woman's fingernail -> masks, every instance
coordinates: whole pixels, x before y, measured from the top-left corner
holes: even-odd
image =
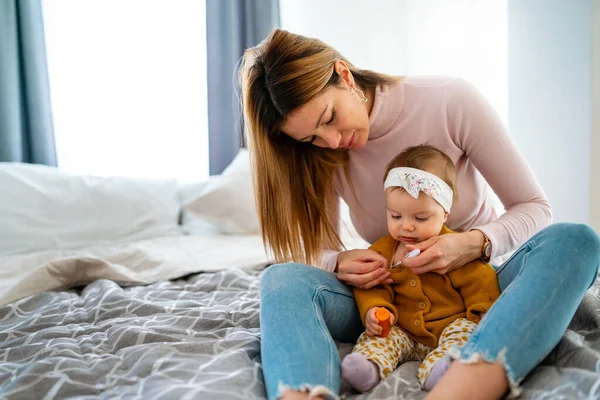
[[[392,279],[389,279],[385,282],[389,284],[393,283],[393,280]]]

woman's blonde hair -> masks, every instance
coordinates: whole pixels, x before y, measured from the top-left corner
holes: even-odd
[[[282,126],[290,114],[332,85],[340,85],[340,77],[334,70],[334,63],[338,60],[344,61],[358,84],[364,89],[394,83],[398,78],[356,68],[335,49],[319,40],[305,37],[276,29],[258,46],[246,50],[242,59],[240,74],[245,133],[250,152],[257,206],[263,239],[277,262],[294,261],[313,265],[317,263],[323,248],[340,249],[342,244],[337,231],[337,221],[331,221],[332,213],[337,215],[338,201],[334,186],[334,173],[337,168],[343,167],[348,178],[348,151],[319,148],[311,144],[298,142],[281,131]]]

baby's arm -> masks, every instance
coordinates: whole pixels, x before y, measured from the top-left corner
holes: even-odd
[[[393,315],[396,321],[398,314],[395,306],[394,305],[394,292],[391,285],[379,285],[370,289],[364,289],[354,288],[353,290],[356,303],[358,307],[361,319],[366,328],[367,324],[367,315],[370,310],[382,307],[387,308]]]
[[[463,299],[467,313],[466,318],[474,322],[478,323],[494,302],[500,296],[500,292],[497,277],[495,271],[491,265],[476,260],[469,263],[462,267],[448,273],[453,286],[459,290]]]

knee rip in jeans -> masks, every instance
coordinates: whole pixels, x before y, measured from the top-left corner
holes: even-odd
[[[467,364],[475,364],[483,362],[490,363],[499,363],[505,370],[509,384],[510,392],[507,398],[510,399],[517,399],[522,390],[519,385],[520,382],[516,382],[514,379],[513,374],[506,362],[505,358],[506,348],[501,350],[496,358],[490,356],[483,353],[475,353],[465,359],[461,358],[460,349],[454,347],[448,350],[449,357],[453,360],[457,360],[462,363]]]
[[[339,396],[338,396],[325,386],[319,385],[313,387],[308,384],[302,384],[298,389],[294,389],[286,385],[279,381],[278,388],[278,398],[279,400],[285,391],[292,390],[296,390],[300,392],[308,393],[308,400],[314,399],[319,396],[326,400],[339,400]]]

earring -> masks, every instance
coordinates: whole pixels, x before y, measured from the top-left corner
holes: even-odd
[[[365,102],[365,104],[368,100],[363,91],[354,87],[352,87],[351,90],[354,95],[362,102]]]

